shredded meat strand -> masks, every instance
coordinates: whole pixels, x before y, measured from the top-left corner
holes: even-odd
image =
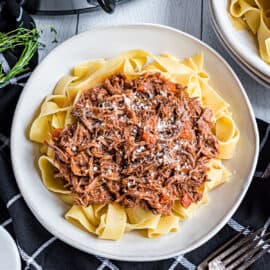
[[[54,150],[54,159],[58,168],[54,176],[64,181],[65,186],[76,195],[75,203],[79,205],[119,203],[128,209],[139,205],[150,210],[155,214],[171,215],[174,200],[179,200],[186,209],[193,202],[199,201],[203,195],[200,188],[205,181],[210,181],[207,177],[207,162],[218,155],[218,141],[211,131],[212,125],[212,113],[210,109],[201,107],[198,98],[189,98],[183,86],[171,82],[157,74],[145,74],[134,80],[129,80],[121,74],[115,75],[105,81],[99,86],[90,89],[83,92],[73,109],[72,114],[77,121],[61,130],[56,130],[51,134],[52,142],[46,144]]]

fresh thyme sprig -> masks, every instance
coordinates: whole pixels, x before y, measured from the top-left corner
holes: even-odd
[[[6,85],[7,82],[14,77],[28,70],[30,61],[33,57],[39,48],[43,48],[46,46],[38,40],[43,31],[36,28],[31,29],[27,29],[22,27],[18,27],[18,28],[7,33],[0,32],[0,54],[8,50],[13,50],[18,47],[22,47],[22,52],[17,62],[9,72],[5,75],[3,68],[2,63],[0,63],[0,88]],[[50,31],[53,35],[52,43],[58,43],[57,37],[57,33],[56,28],[50,27]]]
[[[28,70],[28,65],[33,56],[37,50],[39,45],[38,42],[29,40],[31,41],[28,41],[24,48],[22,53],[20,57],[16,63],[10,71],[5,75],[3,72],[2,66],[1,64],[0,75],[0,86],[12,78]]]
[[[2,64],[0,62],[0,87],[12,78],[28,70],[28,66],[30,61],[40,46],[45,46],[38,41],[40,33],[36,28],[31,29],[27,29],[22,27],[16,29],[7,33],[0,33],[0,53],[4,52],[8,50],[12,50],[20,46],[23,48],[20,56],[17,62],[9,72],[6,75],[3,70]]]
[[[32,30],[21,27],[18,28],[7,33],[4,33],[0,32],[0,52],[3,52],[10,49],[13,49],[19,46],[23,46],[27,44],[29,41],[38,42],[38,39],[40,35],[39,31],[35,28],[31,29]]]

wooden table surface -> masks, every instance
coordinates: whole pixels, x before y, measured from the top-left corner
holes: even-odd
[[[211,24],[208,9],[208,0],[132,0],[130,2],[117,6],[115,13],[109,15],[100,10],[93,12],[74,15],[58,16],[42,16],[36,15],[34,18],[38,27],[44,29],[42,40],[47,45],[45,49],[40,52],[41,59],[51,50],[58,45],[47,41],[52,39],[52,35],[50,32],[50,26],[54,27],[57,31],[58,44],[75,34],[101,26],[113,25],[127,23],[156,23],[170,26],[186,32],[204,41],[220,53],[229,63],[238,75],[246,90],[254,109],[256,116],[266,121],[270,122],[270,90],[258,83],[242,70],[230,56],[226,51],[218,39],[213,30]]]

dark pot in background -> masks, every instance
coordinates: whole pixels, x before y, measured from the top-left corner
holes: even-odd
[[[85,12],[93,11],[101,8],[108,13],[112,13],[114,10],[117,4],[128,1],[129,0],[24,0],[23,5],[28,12],[32,14],[54,15],[75,14]]]

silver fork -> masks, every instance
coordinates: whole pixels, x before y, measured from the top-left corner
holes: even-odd
[[[243,230],[213,253],[208,257],[198,266],[197,270],[243,270],[247,268],[262,256],[270,250],[270,232],[267,233],[267,230],[270,225],[270,217],[269,217],[263,227],[255,231],[250,231],[249,228]]]

